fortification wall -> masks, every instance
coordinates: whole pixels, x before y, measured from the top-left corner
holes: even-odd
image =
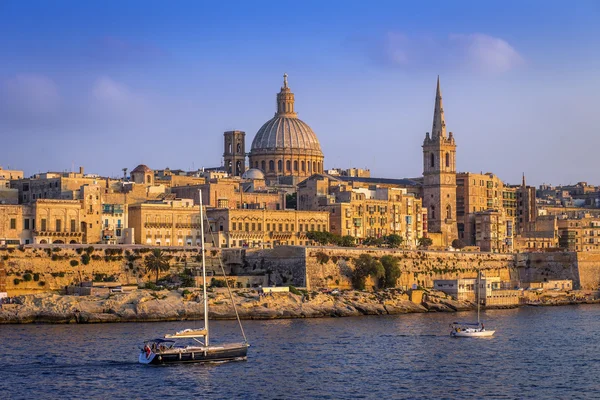
[[[579,252],[577,255],[577,264],[579,273],[580,289],[596,289],[600,288],[600,252]]]
[[[515,280],[514,265],[514,259],[512,254],[423,251],[407,251],[386,249],[343,248],[310,247],[306,249],[306,264],[307,286],[312,287],[328,287],[351,288],[351,273],[355,268],[355,260],[359,258],[361,254],[366,254],[379,259],[387,254],[398,259],[401,275],[398,281],[398,286],[407,289],[414,284],[426,287],[432,287],[434,279],[476,278],[478,270],[486,271],[486,276],[498,276],[503,280]]]
[[[255,250],[245,250],[245,256],[240,273],[247,274],[258,274],[263,273],[269,276],[269,281],[270,285],[282,286],[283,285],[293,285],[303,287],[307,285],[306,281],[305,264],[306,263],[305,248],[298,246],[278,246],[273,249]]]
[[[146,272],[143,261],[151,250],[146,248],[138,248],[108,247],[96,248],[89,246],[56,246],[15,248],[0,250],[0,258],[4,263],[6,271],[6,289],[9,296],[55,290],[62,290],[65,286],[77,284],[83,281],[105,281],[118,282],[122,284],[138,284],[155,279],[155,274]],[[197,249],[182,250],[178,249],[164,250],[171,259],[172,270],[160,274],[160,276],[175,272],[186,267],[191,268],[200,266]],[[207,251],[207,265],[217,267],[220,250]],[[88,264],[84,264],[85,254],[89,256]]]
[[[577,258],[577,253],[571,252],[531,252],[529,253],[521,253],[515,254],[515,258],[519,279],[522,283],[529,282],[541,282],[556,279],[571,279],[575,288],[580,289],[580,279]]]

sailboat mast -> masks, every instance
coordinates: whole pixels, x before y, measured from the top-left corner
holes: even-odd
[[[203,291],[204,309],[204,329],[206,330],[205,341],[205,345],[208,346],[209,344],[209,332],[208,309],[207,289],[206,278],[206,273],[205,252],[204,245],[205,247],[204,232],[204,218],[203,209],[202,192],[203,191],[199,190],[200,217],[201,242],[202,262]]]
[[[478,284],[477,303],[477,322],[479,325],[480,319],[480,302],[481,282],[481,272],[479,269],[478,274]]]

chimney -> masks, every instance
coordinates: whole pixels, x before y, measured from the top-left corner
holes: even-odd
[[[84,167],[80,166],[79,169],[79,174],[83,175],[84,173]]]

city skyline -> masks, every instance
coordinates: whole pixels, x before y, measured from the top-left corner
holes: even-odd
[[[492,172],[508,183],[519,184],[523,171],[531,184],[599,183],[593,168],[593,148],[599,143],[592,133],[600,122],[592,101],[600,85],[594,74],[600,59],[587,53],[598,44],[598,29],[593,22],[600,12],[594,2],[580,2],[574,7],[555,2],[541,6],[510,3],[402,6],[387,2],[368,7],[359,3],[329,3],[315,13],[316,3],[283,6],[264,3],[227,8],[185,2],[169,7],[153,3],[129,3],[125,6],[69,3],[53,4],[8,2],[0,6],[0,20],[3,30],[0,46],[7,56],[0,67],[0,126],[6,147],[0,166],[25,170],[27,174],[84,166],[88,172],[121,177],[121,170],[143,163],[155,168],[197,168],[221,165],[223,132],[234,129],[246,131],[248,148],[258,129],[275,111],[274,97],[281,85],[281,74],[288,73],[299,116],[314,129],[325,153],[325,168],[370,168],[374,177],[414,177],[422,175],[422,138],[431,128],[437,74],[441,77],[448,131],[457,137],[457,171]]]

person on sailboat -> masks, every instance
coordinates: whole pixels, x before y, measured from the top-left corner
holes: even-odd
[[[481,325],[481,331],[485,331],[485,328],[483,322]]]

